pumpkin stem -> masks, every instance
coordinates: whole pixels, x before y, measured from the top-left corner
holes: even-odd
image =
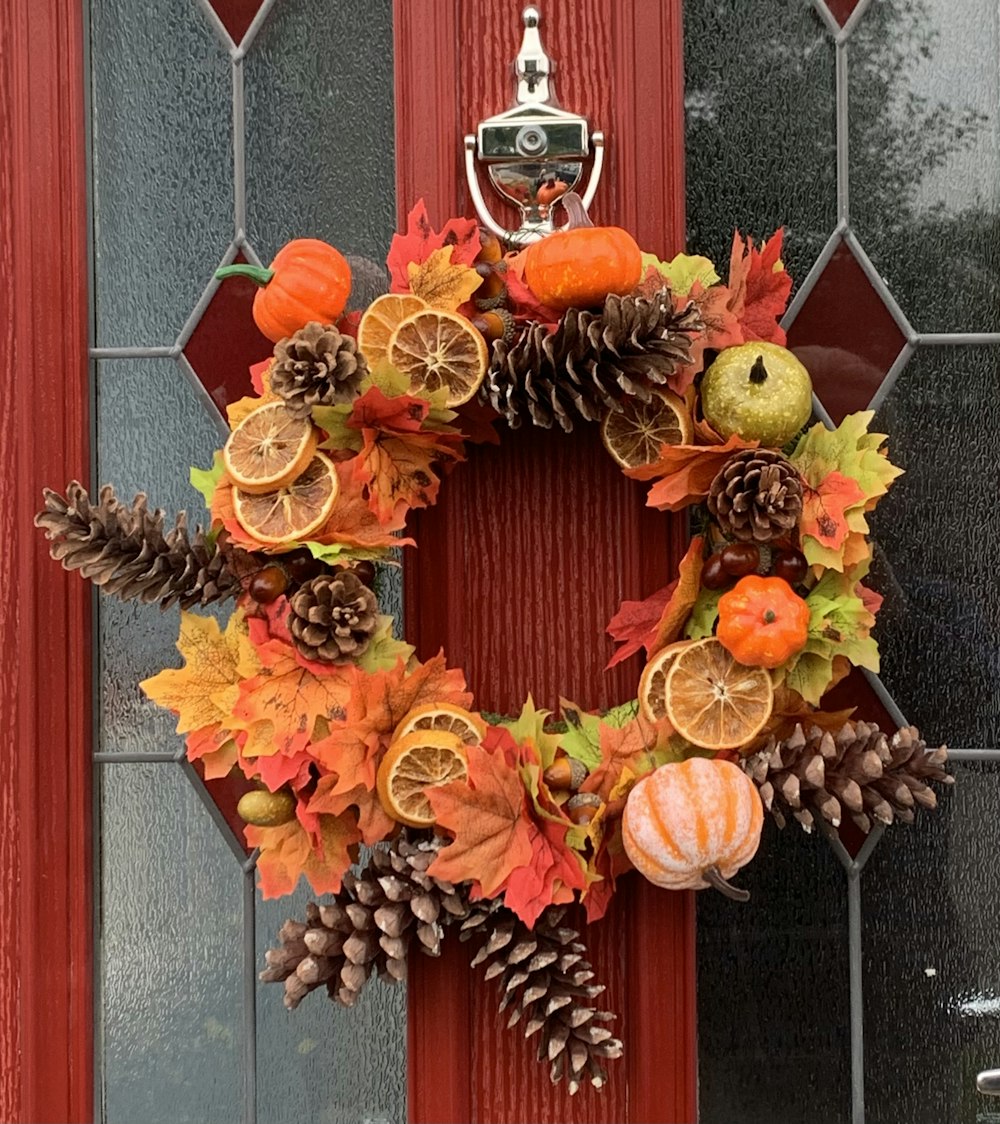
[[[751,382],[758,385],[763,383],[768,378],[768,372],[764,363],[763,355],[758,355],[749,373],[749,378]]]
[[[564,229],[573,229],[593,227],[593,223],[589,218],[580,196],[574,192],[568,192],[561,196],[559,201],[565,209],[568,217],[568,221]]]
[[[243,276],[248,277],[261,287],[266,286],[273,277],[274,273],[272,269],[246,264],[236,264],[220,268],[215,273],[215,278],[220,280],[233,276]]]
[[[732,900],[746,903],[750,898],[750,894],[747,890],[733,886],[723,878],[717,866],[712,865],[702,872],[702,876],[710,886]]]

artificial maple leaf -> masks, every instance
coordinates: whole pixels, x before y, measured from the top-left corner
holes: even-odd
[[[580,791],[596,793],[606,803],[610,800],[612,791],[619,782],[624,769],[629,769],[634,777],[641,777],[660,765],[678,758],[668,743],[672,732],[664,723],[654,725],[639,712],[630,722],[618,727],[602,723],[600,730],[601,761],[590,773],[580,787]]]
[[[825,476],[816,488],[807,484],[803,489],[803,507],[799,527],[800,536],[813,538],[821,547],[831,551],[838,551],[844,544],[850,529],[846,519],[846,511],[864,502],[864,492],[856,481],[835,470]]]
[[[190,762],[201,760],[205,779],[210,780],[226,776],[237,762],[238,756],[238,747],[231,732],[220,725],[206,727],[191,732],[186,739],[186,756]]]
[[[648,652],[655,635],[655,629],[676,586],[675,580],[642,601],[623,600],[617,612],[608,623],[606,630],[616,643],[620,644],[606,666],[608,670],[643,649]]]
[[[482,279],[476,271],[467,265],[451,263],[454,247],[448,246],[433,251],[423,263],[410,262],[407,268],[410,290],[416,296],[424,300],[430,307],[454,312],[472,296],[482,283]]]
[[[267,722],[254,725],[252,732],[260,736],[259,746],[253,746],[249,734],[242,732],[236,736],[243,741],[239,746],[238,765],[247,778],[260,780],[272,793],[287,786],[298,792],[313,781],[312,770],[314,763],[308,747],[295,755],[271,754],[267,753],[273,741],[273,727]],[[244,749],[250,747],[250,755],[244,754]]]
[[[676,295],[685,297],[696,283],[704,289],[714,285],[720,280],[713,263],[706,257],[679,253],[669,262],[663,262],[652,253],[642,253],[642,266],[647,275],[651,269],[660,279],[659,288],[666,286]]]
[[[310,542],[321,545],[334,544],[347,548],[350,554],[354,549],[375,550],[416,544],[413,539],[401,537],[397,534],[405,525],[406,509],[402,507],[381,520],[373,510],[365,493],[365,486],[357,473],[357,458],[336,464],[340,487],[337,499],[325,524],[311,536]]]
[[[652,657],[663,648],[681,636],[685,624],[697,600],[701,584],[704,539],[700,536],[694,536],[679,566],[678,575],[667,603],[656,626],[651,646],[647,656]]]
[[[440,231],[435,231],[430,222],[424,200],[419,200],[407,216],[406,233],[393,235],[387,260],[391,278],[391,292],[409,292],[408,266],[412,263],[422,263],[436,250],[446,246],[452,248],[452,263],[471,266],[480,252],[481,247],[478,224],[474,219],[451,218]]]
[[[261,849],[256,863],[263,898],[268,899],[283,896],[292,892],[302,876],[306,877],[316,894],[337,893],[341,890],[343,877],[353,862],[361,835],[349,817],[319,816],[318,840],[315,845],[297,818],[277,827],[258,827],[247,825],[244,831],[248,846]]]
[[[428,790],[427,795],[433,809],[437,827],[451,834],[454,840],[440,851],[428,870],[430,876],[457,883],[471,881],[484,897],[495,897],[514,870],[532,862],[537,829],[528,810],[528,795],[517,771],[503,752],[492,752],[485,744],[469,747],[467,757],[468,778]]]
[[[529,833],[530,857],[528,862],[515,868],[501,886],[505,906],[517,914],[526,925],[533,927],[539,916],[549,905],[569,903],[574,900],[575,892],[585,891],[589,883],[585,861],[577,851],[568,845],[566,839],[569,823],[559,823],[547,818],[530,823]]]
[[[177,714],[177,733],[187,733],[228,723],[239,693],[240,683],[257,672],[258,666],[249,638],[246,619],[241,609],[231,615],[223,632],[214,618],[182,611],[177,648],[185,660],[181,669],[167,668],[138,685],[154,703]]]
[[[747,442],[734,433],[723,445],[664,445],[658,460],[650,464],[624,470],[626,475],[634,479],[655,481],[648,494],[647,505],[661,510],[678,511],[706,497],[712,481],[734,452],[748,448],[757,448],[758,442]]]
[[[779,229],[758,251],[751,238],[744,241],[738,230],[734,234],[728,283],[730,294],[730,308],[739,321],[745,341],[760,340],[785,346],[787,336],[778,323],[786,308],[793,281],[780,261],[784,229]]]
[[[232,727],[249,731],[261,721],[272,725],[271,740],[263,746],[249,743],[242,748],[245,756],[256,754],[294,756],[309,745],[317,719],[335,720],[343,716],[350,693],[350,665],[330,665],[327,674],[319,675],[299,662],[292,646],[277,639],[270,639],[256,649],[260,665],[258,674],[241,682],[231,721]]]
[[[341,816],[350,808],[354,809],[362,842],[370,846],[392,835],[399,826],[385,811],[375,791],[362,783],[342,791],[338,790],[339,779],[334,773],[320,778],[314,793],[308,804],[308,812],[313,813],[323,813]]]
[[[273,362],[273,355],[249,367],[249,372],[253,389],[257,395],[262,397],[271,393],[270,386],[270,368]]]
[[[234,429],[248,416],[267,403],[277,401],[278,396],[269,392],[261,396],[246,396],[226,405],[226,415],[230,429]]]
[[[692,301],[703,324],[703,330],[691,336],[691,361],[678,369],[668,378],[669,385],[676,393],[683,394],[704,367],[704,351],[709,350],[719,350],[742,343],[744,339],[743,331],[736,316],[729,306],[731,295],[728,288],[722,285],[713,285],[706,289],[697,279],[686,297],[675,297],[675,306],[680,312]]]
[[[524,279],[526,251],[507,254],[504,259],[506,266],[506,282],[509,306],[513,316],[519,321],[529,321],[553,327],[561,320],[562,313],[545,305],[537,298]]]

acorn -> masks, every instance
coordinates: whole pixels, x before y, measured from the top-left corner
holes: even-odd
[[[587,770],[583,763],[568,756],[560,756],[544,771],[543,778],[551,791],[575,791],[583,782],[587,775]]]
[[[591,823],[603,805],[603,803],[598,795],[593,793],[578,793],[569,799],[566,804],[566,810],[571,821],[581,827]]]
[[[515,332],[515,321],[511,313],[502,308],[495,308],[484,312],[474,318],[472,322],[490,345],[500,338],[507,345],[513,340]]]
[[[296,800],[291,791],[284,788],[274,793],[256,788],[242,795],[237,806],[237,811],[241,818],[248,824],[261,827],[276,827],[291,821],[295,816]]]

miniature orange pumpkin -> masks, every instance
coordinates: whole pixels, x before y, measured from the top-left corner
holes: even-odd
[[[600,305],[609,294],[626,294],[638,286],[642,271],[641,251],[630,234],[618,227],[596,227],[590,221],[579,197],[570,191],[559,200],[566,208],[570,218],[569,225],[529,245],[525,259],[525,281],[541,303],[553,309],[584,308]]]
[[[763,808],[754,783],[736,764],[720,759],[692,758],[679,763],[663,765],[639,781],[630,792],[623,815],[623,843],[629,859],[646,878],[659,886],[671,889],[701,889],[711,886],[737,900],[748,900],[749,892],[730,886],[726,880],[751,860],[757,851],[763,823]]]
[[[344,310],[351,288],[351,271],[348,262],[337,249],[318,239],[294,239],[281,248],[268,269],[245,264],[232,265],[217,270],[215,277],[247,276],[261,287],[254,297],[253,316],[260,331],[273,342],[279,342],[314,320],[326,325],[334,323]]]
[[[781,578],[750,575],[743,578],[728,592],[720,598],[717,638],[738,662],[755,667],[776,668],[800,652],[807,642],[810,610],[806,602],[796,594],[787,581]]]

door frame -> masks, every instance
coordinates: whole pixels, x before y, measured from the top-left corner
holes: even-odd
[[[0,542],[0,630],[7,656],[0,671],[0,711],[6,736],[0,759],[0,1117],[5,1120],[58,1124],[90,1120],[93,1112],[93,985],[91,775],[91,593],[84,582],[53,564],[31,518],[41,505],[41,487],[89,477],[90,402],[83,5],[77,0],[5,0],[0,11],[0,181],[0,361],[7,391],[0,417],[0,495],[7,530]]]

